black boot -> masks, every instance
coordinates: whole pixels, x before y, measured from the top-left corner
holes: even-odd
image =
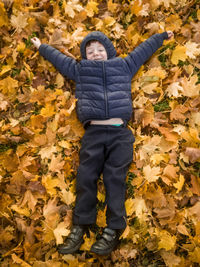
[[[93,244],[90,250],[90,251],[95,253],[99,255],[107,255],[111,253],[116,247],[119,242],[119,238],[122,232],[121,230],[114,230],[109,228],[105,228],[102,235],[100,239]]]
[[[84,241],[83,236],[86,231],[86,227],[84,226],[78,225],[74,225],[72,228],[70,233],[66,239],[64,243],[64,244],[58,246],[58,252],[62,254],[71,254],[79,250],[80,247]]]

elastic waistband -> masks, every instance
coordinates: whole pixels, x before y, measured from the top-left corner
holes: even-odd
[[[124,123],[122,119],[120,118],[110,118],[112,119],[102,120],[92,120],[90,121],[90,125],[110,125],[119,126],[123,124]]]

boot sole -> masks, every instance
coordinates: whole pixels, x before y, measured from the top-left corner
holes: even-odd
[[[91,252],[101,256],[105,256],[108,255],[117,248],[118,244],[117,243],[114,247],[108,250],[98,250],[94,248],[91,248],[90,251]]]
[[[84,244],[84,240],[81,240],[76,246],[71,249],[63,249],[65,248],[61,249],[62,248],[58,249],[58,251],[61,255],[62,254],[72,254],[78,251],[82,244],[83,242]]]

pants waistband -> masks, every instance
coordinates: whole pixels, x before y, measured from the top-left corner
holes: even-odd
[[[110,118],[112,119],[102,120],[92,120],[90,121],[90,125],[121,125],[123,124],[123,120],[120,118]]]

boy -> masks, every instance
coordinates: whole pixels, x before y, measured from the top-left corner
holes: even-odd
[[[54,48],[46,44],[42,44],[38,38],[33,38],[32,43],[38,48],[41,55],[55,66],[60,73],[76,82],[77,111],[78,117],[83,124],[86,130],[82,140],[82,146],[80,152],[80,163],[77,174],[77,184],[76,188],[77,192],[76,203],[73,215],[73,226],[71,232],[63,245],[60,245],[58,249],[60,253],[67,254],[76,252],[80,247],[83,242],[83,236],[89,225],[94,224],[96,220],[96,211],[97,181],[101,173],[103,173],[103,179],[106,191],[106,199],[107,209],[106,214],[107,226],[103,231],[102,237],[92,245],[91,251],[99,255],[105,255],[111,253],[115,248],[119,241],[119,237],[126,226],[126,213],[124,204],[125,200],[125,185],[126,173],[132,160],[134,138],[131,131],[126,127],[127,121],[131,118],[132,112],[131,87],[131,80],[142,64],[144,64],[162,44],[164,39],[170,39],[174,34],[170,31],[154,35],[141,44],[124,59],[116,57],[116,51],[112,43],[108,37],[99,31],[88,34],[81,43],[81,54],[83,59],[78,63],[73,59],[66,56]]]

